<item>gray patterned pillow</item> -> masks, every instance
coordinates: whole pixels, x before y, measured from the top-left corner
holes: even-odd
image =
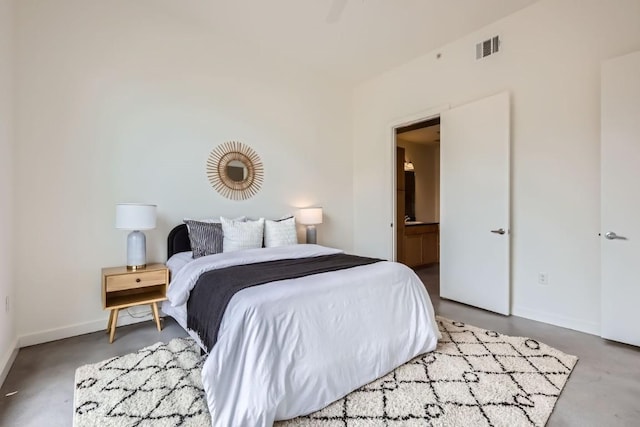
[[[184,221],[188,228],[190,241],[194,259],[204,256],[213,254],[222,253],[223,249],[223,234],[222,225],[219,223],[207,222],[185,219]]]

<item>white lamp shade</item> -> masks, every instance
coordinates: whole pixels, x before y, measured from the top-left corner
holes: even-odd
[[[156,205],[142,204],[116,204],[116,229],[133,230],[146,230],[156,228]]]
[[[323,221],[323,212],[321,207],[316,208],[305,208],[300,210],[299,214],[298,223],[305,225],[312,225],[321,224]]]

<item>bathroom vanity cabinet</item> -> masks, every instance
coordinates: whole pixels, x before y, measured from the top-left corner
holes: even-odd
[[[404,262],[407,266],[412,267],[439,262],[439,223],[415,223],[413,224],[406,224],[404,228],[404,243],[403,248]]]

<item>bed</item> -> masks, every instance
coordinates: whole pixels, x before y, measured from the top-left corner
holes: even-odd
[[[187,312],[202,298],[189,298],[204,286],[204,276],[282,262],[299,264],[340,255],[342,251],[317,245],[305,244],[271,248],[248,249],[191,259],[188,231],[184,224],[172,229],[168,239],[168,265],[172,274],[167,300],[163,304],[162,311],[173,317],[207,353],[202,372],[202,379],[213,426],[271,426],[275,420],[287,419],[317,411],[359,387],[376,379],[418,355],[435,349],[439,335],[431,302],[422,283],[412,270],[401,264],[379,260],[358,266],[279,280],[242,289],[231,297],[223,313],[213,345],[199,333],[189,327],[193,313]]]

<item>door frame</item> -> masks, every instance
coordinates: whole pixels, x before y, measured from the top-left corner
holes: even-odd
[[[397,215],[396,186],[395,180],[396,178],[396,129],[408,126],[425,121],[440,117],[441,113],[451,108],[449,103],[438,106],[401,118],[390,123],[387,128],[389,129],[389,145],[391,168],[391,190],[389,196],[391,200],[391,216],[392,220],[391,224],[392,260],[397,262],[397,247],[396,230],[398,226],[396,222]]]

